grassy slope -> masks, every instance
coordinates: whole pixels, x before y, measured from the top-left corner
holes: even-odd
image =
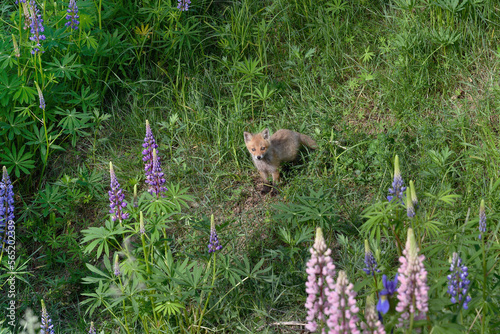
[[[489,16],[482,21],[474,13],[456,17],[454,23],[439,19],[439,9],[423,7],[407,10],[383,4],[371,4],[367,1],[349,2],[339,9],[322,2],[312,2],[301,8],[301,2],[273,1],[260,8],[259,2],[244,1],[234,7],[218,4],[222,17],[208,37],[212,44],[230,45],[218,52],[198,45],[197,52],[206,54],[202,60],[183,67],[173,79],[164,75],[154,66],[144,76],[152,81],[141,80],[128,84],[130,89],[116,92],[118,99],[108,101],[106,108],[113,116],[106,129],[107,143],[99,148],[98,161],[92,168],[106,170],[109,159],[113,161],[120,179],[142,178],[141,143],[144,133],[144,121],[149,118],[160,147],[167,179],[188,187],[197,199],[183,224],[177,228],[178,248],[191,247],[197,238],[189,227],[189,217],[196,218],[214,213],[219,222],[230,221],[229,225],[221,234],[221,239],[230,240],[227,248],[248,252],[257,258],[285,245],[277,236],[278,222],[272,219],[273,209],[270,204],[293,202],[296,197],[320,188],[333,189],[332,202],[342,224],[348,227],[353,239],[352,250],[337,254],[340,267],[360,265],[346,261],[345,257],[362,254],[356,230],[362,222],[361,211],[377,198],[384,197],[391,181],[393,155],[400,154],[404,178],[416,180],[418,191],[434,193],[450,188],[462,197],[444,223],[452,224],[463,220],[468,207],[478,207],[478,198],[489,194],[489,181],[499,178],[498,131],[498,65],[500,60],[495,49],[498,42],[499,8],[487,1],[484,10]],[[294,129],[310,135],[318,141],[319,149],[307,155],[303,164],[295,167],[287,174],[279,196],[263,196],[259,193],[257,173],[243,144],[243,131],[259,131],[265,127]],[[259,299],[245,311],[235,316],[238,321],[226,327],[228,332],[258,327],[270,319],[298,319],[302,317],[303,281],[297,273],[293,278],[278,272],[277,291]],[[438,30],[450,26],[462,34],[453,44],[445,45],[429,38],[428,21]],[[275,93],[264,101],[249,97],[267,84]],[[254,60],[261,69],[245,75],[245,60]],[[276,267],[284,271],[292,268],[284,260]],[[335,238],[332,230],[328,235],[329,241]],[[491,207],[499,203],[492,199]]]

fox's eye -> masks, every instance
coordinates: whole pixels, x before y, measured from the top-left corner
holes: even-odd
[[[256,151],[256,149],[254,148],[250,149],[253,151]]]
[[[261,151],[264,151],[266,148],[265,147],[261,147]]]

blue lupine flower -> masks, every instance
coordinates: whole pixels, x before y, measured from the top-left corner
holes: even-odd
[[[14,212],[14,197],[13,186],[7,171],[6,167],[4,165],[3,169],[2,178],[0,182],[0,236],[5,232],[6,226],[9,221],[14,221],[15,217]],[[3,241],[1,236],[0,239],[0,248],[2,248]]]
[[[77,29],[80,22],[78,21],[79,17],[78,12],[78,8],[75,0],[70,0],[67,11],[68,15],[67,13],[66,19],[67,21],[65,25],[70,27],[73,29]]]
[[[189,4],[190,6],[191,2],[190,0],[178,0],[178,4],[177,8],[181,11],[187,11],[189,8]]]
[[[383,285],[384,289],[379,293],[379,300],[376,308],[380,313],[385,314],[389,311],[390,307],[389,299],[397,290],[398,278],[398,274],[396,274],[395,278],[393,281],[389,280],[387,280],[387,276],[383,275],[382,279],[383,281]]]
[[[111,188],[108,192],[110,203],[110,209],[109,213],[112,214],[112,220],[115,221],[118,219],[120,223],[125,219],[129,217],[129,213],[124,213],[123,210],[127,205],[127,204],[124,200],[125,195],[124,195],[119,183],[118,183],[113,167],[112,163],[110,161],[110,172],[111,182],[110,184]]]
[[[462,260],[457,253],[453,253],[452,260],[450,267],[451,274],[447,276],[448,280],[448,288],[447,293],[451,294],[451,302],[454,304],[463,300],[463,308],[467,310],[471,297],[467,295],[469,284],[470,286],[470,280],[467,279],[468,275],[468,269],[466,265],[462,265]]]
[[[46,39],[45,35],[43,34],[44,30],[43,24],[43,20],[36,3],[35,0],[32,0],[28,3],[30,4],[29,8],[30,16],[30,34],[31,32],[30,40],[35,42],[35,46],[30,53],[35,54],[39,52],[41,46],[40,42]]]
[[[394,176],[392,184],[392,188],[389,188],[389,194],[387,197],[388,201],[392,201],[395,197],[402,201],[404,190],[405,192],[406,188],[404,185],[404,182],[401,176],[399,164],[399,159],[398,155],[395,156],[394,171]]]
[[[212,214],[211,219],[211,221],[210,238],[208,246],[209,252],[210,253],[214,252],[218,250],[222,249],[222,245],[220,245],[217,234],[215,226],[214,216]]]
[[[40,334],[55,334],[54,329],[53,330],[54,325],[52,323],[49,315],[46,308],[45,304],[43,300],[41,300],[42,307],[41,324],[41,329]]]
[[[364,262],[366,267],[364,268],[363,269],[367,275],[371,275],[375,273],[376,272],[380,272],[380,271],[377,267],[377,263],[375,258],[373,254],[370,249],[369,245],[368,240],[365,240],[365,258]]]
[[[484,200],[481,200],[480,206],[479,217],[479,229],[480,233],[478,238],[481,239],[482,237],[482,233],[485,233],[486,231],[486,217]]]

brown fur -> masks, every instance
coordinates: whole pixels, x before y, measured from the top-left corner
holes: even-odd
[[[261,133],[253,134],[248,132],[244,132],[245,143],[252,156],[252,159],[262,178],[266,183],[269,175],[271,173],[275,185],[279,182],[279,168],[282,162],[287,161],[292,161],[296,160],[300,147],[304,145],[312,149],[316,149],[318,144],[309,136],[293,131],[285,129],[281,129],[277,131],[271,136],[269,136],[269,129],[265,128]]]

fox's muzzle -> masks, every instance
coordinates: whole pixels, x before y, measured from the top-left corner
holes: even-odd
[[[263,159],[263,155],[258,155],[257,158],[259,160]]]

